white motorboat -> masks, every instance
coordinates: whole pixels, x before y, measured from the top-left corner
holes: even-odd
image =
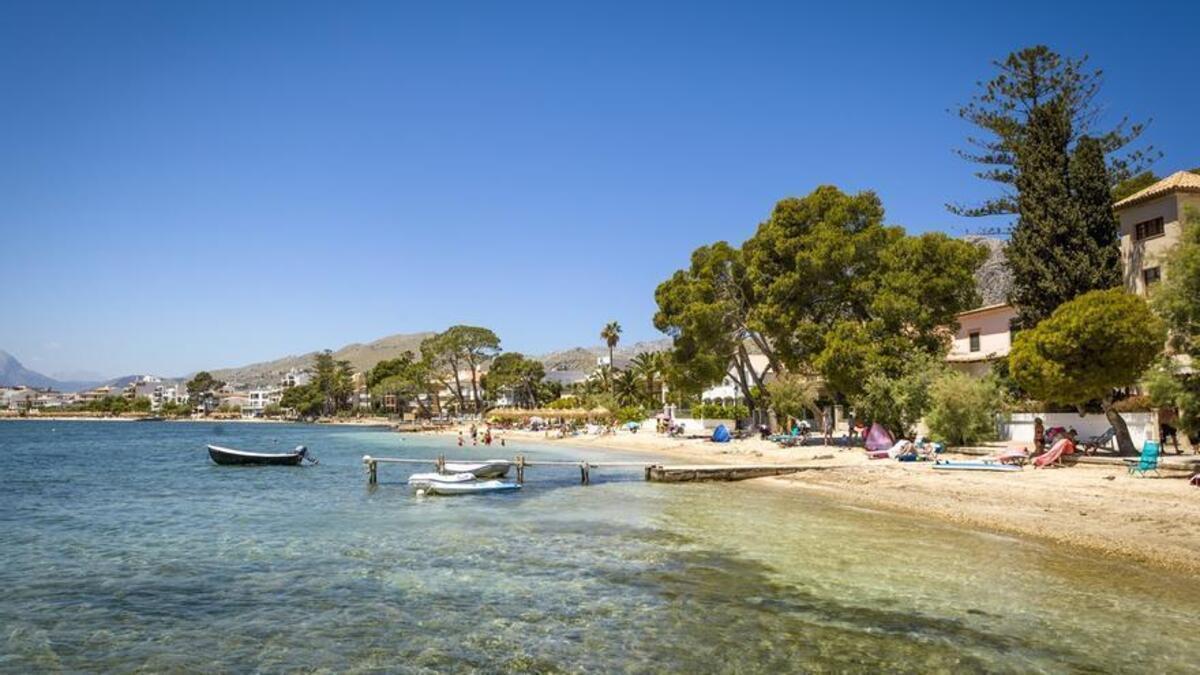
[[[462,472],[450,474],[428,473],[420,473],[412,474],[407,481],[411,485],[417,485],[421,486],[436,482],[439,483],[462,483],[476,480],[476,476],[473,473]]]
[[[475,494],[514,491],[520,489],[521,485],[514,482],[495,480],[484,480],[480,481],[450,482],[432,481],[422,488],[427,494],[446,495]]]
[[[477,463],[465,462],[446,462],[443,469],[449,474],[469,473],[478,478],[500,478],[507,474],[512,463],[508,460],[492,459]]]

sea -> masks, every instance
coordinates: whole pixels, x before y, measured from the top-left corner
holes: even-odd
[[[405,484],[408,474],[431,466],[384,465],[377,485],[369,486],[361,456],[488,458],[525,454],[531,459],[656,461],[652,456],[520,444],[458,448],[452,439],[337,426],[187,422],[0,421],[0,672],[397,672],[610,672],[757,673],[814,672],[1200,672],[1200,579],[1037,541],[993,534],[922,517],[852,507],[824,497],[755,483],[659,484],[645,482],[639,468],[593,469],[589,486],[574,467],[530,467],[523,489],[513,493],[449,497],[418,496]],[[267,453],[306,444],[320,464],[301,467],[230,467],[214,465],[204,447],[211,443]]]

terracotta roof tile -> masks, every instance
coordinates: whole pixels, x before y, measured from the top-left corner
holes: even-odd
[[[1195,192],[1200,193],[1200,175],[1185,171],[1179,171],[1136,193],[1114,204],[1115,209],[1125,208],[1161,196],[1175,192]]]

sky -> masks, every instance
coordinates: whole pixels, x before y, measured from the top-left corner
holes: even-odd
[[[918,3],[386,2],[0,2],[0,346],[40,373],[63,375],[183,374],[463,323],[494,328],[507,350],[534,353],[598,343],[601,326],[617,319],[627,342],[662,337],[652,326],[654,287],[686,263],[693,248],[718,240],[744,242],[781,197],[802,196],[821,184],[879,193],[890,224],[955,233],[996,224],[953,217],[943,205],[994,194],[953,151],[972,130],[953,113],[992,72],[990,61],[1037,42],[1071,55],[1086,55],[1104,72],[1103,115],[1153,121],[1144,138],[1166,155],[1153,167],[1160,175],[1200,165],[1200,2],[1161,2],[1152,9],[1088,2]]]

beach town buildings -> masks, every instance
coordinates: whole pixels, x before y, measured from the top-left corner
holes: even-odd
[[[1145,296],[1153,292],[1153,287],[1169,273],[1164,264],[1165,255],[1180,239],[1185,211],[1189,208],[1200,210],[1200,175],[1182,170],[1116,203],[1113,207],[1119,222],[1120,246],[1124,284],[1129,291]],[[958,314],[959,327],[946,359],[952,367],[977,376],[988,374],[994,362],[1009,355],[1015,332],[1016,309],[1006,302],[1012,279],[1000,279],[990,284],[981,283],[981,295],[985,296],[983,306]],[[985,263],[984,274],[989,271],[989,262]],[[997,240],[989,240],[995,250]],[[999,260],[1003,261],[1001,250]]]

